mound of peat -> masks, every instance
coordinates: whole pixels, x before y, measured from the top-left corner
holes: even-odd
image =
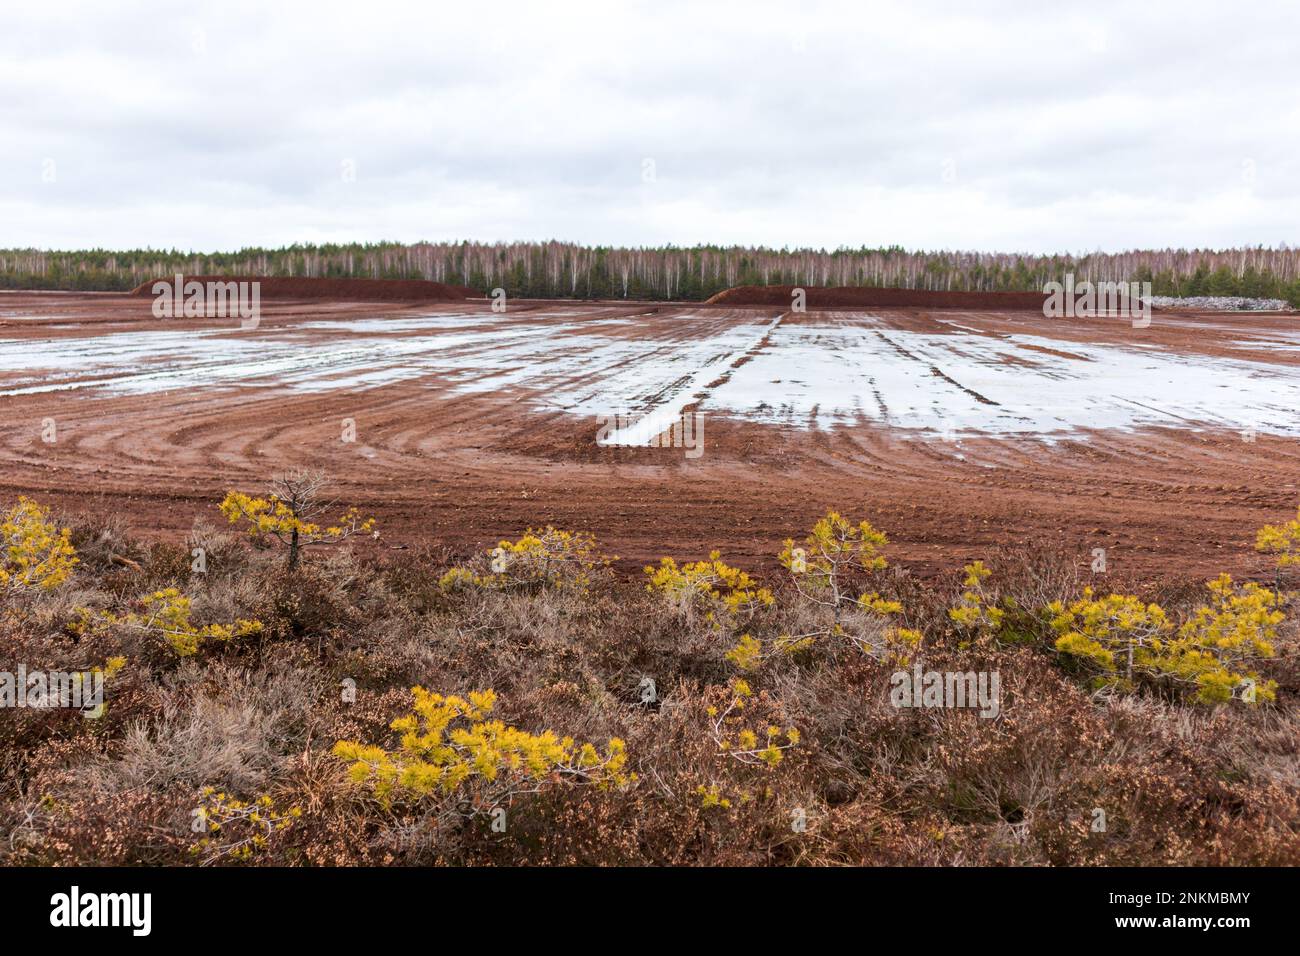
[[[391,280],[387,279],[194,275],[193,275],[186,275],[184,282],[260,282],[260,296],[264,299],[322,299],[338,301],[455,301],[483,294],[465,287],[424,280]],[[155,281],[174,283],[174,275],[146,282],[133,289],[131,295],[152,296]]]
[[[807,308],[915,307],[940,309],[989,310],[1042,310],[1045,296],[1040,293],[934,291],[896,288],[804,286]],[[718,293],[706,300],[706,304],[733,306],[790,306],[795,285],[773,285],[769,286],[739,286]]]

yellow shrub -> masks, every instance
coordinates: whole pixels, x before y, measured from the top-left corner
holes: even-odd
[[[905,666],[911,663],[911,654],[919,648],[923,640],[923,633],[915,629],[898,627],[889,629],[886,633],[886,639],[888,651],[885,657],[886,662],[901,666]]]
[[[1244,698],[1250,703],[1275,699],[1276,682],[1260,682],[1256,672],[1238,670],[1247,661],[1273,658],[1277,628],[1285,619],[1277,593],[1252,583],[1237,587],[1229,575],[1223,574],[1206,585],[1211,595],[1210,602],[1199,607],[1179,629],[1177,640],[1160,649],[1163,653],[1158,659],[1163,670],[1175,679],[1197,685],[1197,700],[1209,703],[1223,702],[1233,698],[1235,689],[1244,686],[1253,691]]]
[[[350,763],[350,775],[355,783],[368,785],[380,801],[389,806],[394,798],[421,799],[442,796],[467,804],[471,813],[486,812],[521,793],[534,792],[559,781],[592,784],[602,789],[624,786],[636,778],[627,772],[625,746],[620,738],[609,739],[602,754],[590,743],[578,744],[570,737],[560,737],[550,730],[536,735],[488,718],[496,703],[494,691],[472,692],[466,697],[444,696],[415,687],[413,713],[394,721],[391,727],[402,735],[396,750],[341,740],[332,748],[335,755]]]
[[[798,744],[801,736],[795,727],[784,728],[772,723],[763,724],[757,731],[747,724],[745,713],[755,695],[748,682],[742,679],[735,679],[727,688],[726,707],[711,706],[707,709],[711,735],[720,753],[743,764],[758,765],[774,768],[782,761],[784,752]]]
[[[707,561],[689,562],[680,566],[670,557],[663,557],[658,566],[646,566],[644,572],[651,577],[646,590],[660,595],[681,614],[703,613],[708,621],[719,626],[774,604],[774,597],[769,589],[758,586],[748,573],[722,562],[719,551],[712,551]]]
[[[110,679],[124,669],[127,663],[127,659],[122,656],[115,656],[107,659],[103,668],[92,668],[93,672],[102,671],[105,680]]]
[[[843,575],[853,569],[882,570],[888,565],[880,551],[887,543],[887,536],[864,520],[855,525],[836,512],[831,511],[816,523],[802,545],[796,546],[794,539],[787,539],[779,556],[780,563],[792,572],[801,590],[817,591],[830,590],[837,600],[843,587]]]
[[[286,548],[288,568],[292,571],[298,566],[302,549],[316,545],[338,544],[356,534],[372,532],[375,518],[362,519],[357,508],[348,508],[334,525],[323,525],[315,521],[332,505],[322,498],[328,481],[322,473],[303,471],[292,471],[277,477],[272,483],[272,493],[266,498],[257,498],[231,490],[218,507],[231,524],[243,524],[250,535],[256,538],[269,538]]]
[[[719,785],[715,784],[707,785],[700,784],[695,791],[701,797],[701,806],[706,809],[716,807],[723,809],[730,809],[732,805],[731,799],[724,794]]]
[[[1297,511],[1297,518],[1280,525],[1267,525],[1258,530],[1255,547],[1258,551],[1276,555],[1276,562],[1279,567],[1290,565],[1300,565],[1300,511]]]
[[[0,536],[4,543],[4,550],[0,554],[0,588],[52,590],[67,580],[78,561],[70,541],[70,530],[58,528],[48,520],[48,511],[26,497],[19,497],[18,504],[0,519]]]
[[[473,567],[453,567],[440,578],[440,585],[445,589],[468,587],[505,590],[534,587],[553,587],[581,592],[588,589],[596,572],[608,566],[613,559],[599,553],[595,537],[590,534],[557,529],[549,525],[542,529],[528,529],[518,541],[503,540]]]
[[[964,589],[957,606],[949,609],[949,617],[964,630],[983,633],[996,632],[1004,620],[1004,611],[994,605],[994,598],[984,583],[991,573],[981,560],[965,565]]]
[[[801,546],[788,538],[777,560],[791,572],[794,585],[802,600],[817,607],[828,609],[832,620],[824,627],[800,635],[782,635],[778,640],[778,647],[789,654],[812,648],[823,637],[847,637],[856,645],[872,654],[878,650],[879,641],[870,640],[867,635],[848,635],[841,623],[846,611],[857,610],[882,617],[902,613],[904,608],[898,601],[887,599],[874,592],[853,596],[850,575],[856,572],[883,570],[888,564],[880,551],[887,543],[887,536],[864,520],[855,525],[833,510],[817,521]],[[888,643],[899,631],[891,628],[885,635]],[[915,632],[907,631],[902,637],[906,644]]]
[[[1052,616],[1051,627],[1060,635],[1054,645],[1058,651],[1089,661],[1108,675],[1117,675],[1122,670],[1122,677],[1107,678],[1104,683],[1129,687],[1138,662],[1158,636],[1167,632],[1171,626],[1163,609],[1154,604],[1147,604],[1133,596],[1111,594],[1101,598],[1095,598],[1093,588],[1084,588],[1084,596],[1067,607],[1058,601],[1048,605],[1047,610]],[[1116,654],[1121,654],[1122,659],[1117,665]]]
[[[255,498],[231,490],[218,507],[231,523],[244,522],[249,533],[255,536],[264,534],[285,537],[297,532],[301,544],[334,541],[351,534],[370,531],[374,525],[374,518],[361,520],[359,510],[355,508],[346,509],[336,525],[326,526],[304,520],[293,512],[290,507],[273,495],[269,499]]]
[[[762,646],[759,640],[748,634],[742,634],[734,647],[725,654],[724,658],[742,670],[748,671],[757,668],[762,659]]]
[[[1085,589],[1084,597],[1067,608],[1056,602],[1047,608],[1054,616],[1050,624],[1059,635],[1056,650],[1087,662],[1101,674],[1100,683],[1131,690],[1135,674],[1143,674],[1194,689],[1196,701],[1214,704],[1232,699],[1239,687],[1247,703],[1274,699],[1275,683],[1259,681],[1257,673],[1240,669],[1246,661],[1272,657],[1277,627],[1284,619],[1276,593],[1252,583],[1238,588],[1226,573],[1207,585],[1212,597],[1175,630],[1163,609],[1130,596],[1117,595],[1095,598],[1091,589]]]
[[[250,803],[237,800],[208,786],[201,791],[201,806],[197,808],[202,817],[207,834],[190,847],[190,854],[202,857],[205,865],[224,858],[240,862],[247,862],[256,851],[265,848],[273,834],[288,828],[301,814],[301,809],[295,806],[282,813],[277,811],[272,797],[264,795]]]
[[[131,612],[121,615],[84,608],[80,609],[80,620],[73,628],[81,634],[102,626],[124,626],[138,629],[161,636],[178,656],[194,656],[207,641],[227,642],[232,639],[260,633],[264,626],[256,620],[240,619],[231,624],[214,624],[195,626],[192,622],[191,600],[175,588],[166,588],[142,598],[143,612]]]

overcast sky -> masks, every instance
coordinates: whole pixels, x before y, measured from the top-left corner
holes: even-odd
[[[869,245],[1045,252],[1145,247],[1300,244],[1300,2],[915,2],[772,3],[762,2],[363,2],[69,3],[6,3],[0,26],[0,246],[228,248],[318,241],[559,239],[621,245],[723,243],[829,247]]]

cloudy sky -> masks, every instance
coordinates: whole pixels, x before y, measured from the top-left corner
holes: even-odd
[[[0,247],[146,246],[204,250],[318,241],[558,239],[622,245],[705,242],[825,247],[871,245],[1045,252],[1144,247],[1300,244],[1300,3],[1280,2],[917,2],[528,2],[355,2],[49,3],[7,4],[0,33]]]

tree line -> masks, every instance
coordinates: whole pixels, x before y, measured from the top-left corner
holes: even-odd
[[[180,273],[201,274],[428,279],[486,290],[499,287],[516,297],[602,299],[701,300],[736,285],[875,286],[957,291],[1033,291],[1072,272],[1078,281],[1151,281],[1155,295],[1234,295],[1284,299],[1300,307],[1300,248],[1167,249],[1074,255],[905,250],[900,247],[823,250],[701,245],[689,247],[630,248],[558,242],[465,242],[296,245],[273,249],[247,248],[231,252],[194,253],[177,250],[0,250],[0,288],[99,291],[126,291],[145,281]]]

